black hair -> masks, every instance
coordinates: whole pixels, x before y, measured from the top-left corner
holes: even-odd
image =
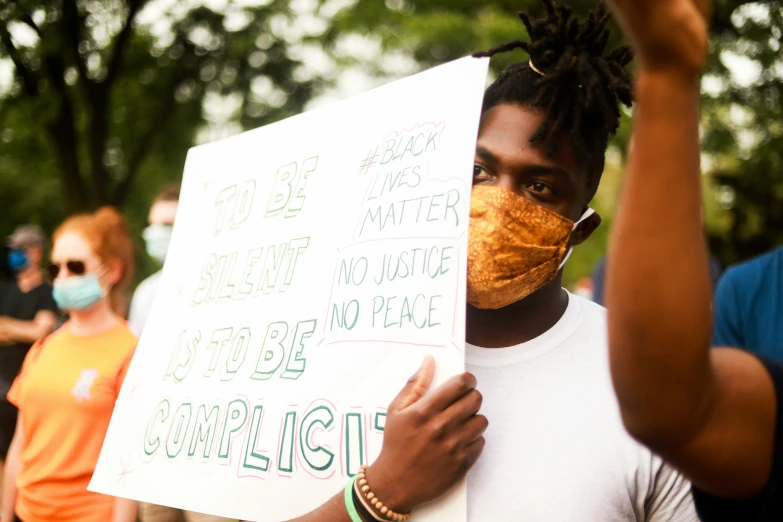
[[[522,49],[530,55],[530,61],[513,64],[504,70],[486,91],[482,111],[485,112],[502,103],[512,103],[545,111],[546,117],[541,127],[531,139],[531,143],[545,138],[549,156],[554,155],[561,131],[570,133],[577,154],[589,164],[590,184],[595,191],[605,166],[605,155],[611,135],[615,134],[619,126],[620,114],[618,100],[628,107],[632,106],[633,96],[632,76],[624,69],[634,58],[629,46],[619,47],[604,55],[610,37],[606,25],[611,18],[601,3],[582,20],[572,16],[572,9],[564,5],[555,6],[552,0],[542,0],[548,15],[533,22],[527,13],[520,11],[519,16],[527,29],[531,41],[517,40],[473,55],[477,57],[489,57],[516,49]]]

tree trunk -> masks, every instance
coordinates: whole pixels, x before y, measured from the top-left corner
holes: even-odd
[[[63,185],[69,202],[69,206],[74,213],[88,210],[91,206],[91,198],[85,186],[81,173],[78,160],[78,148],[75,130],[73,126],[74,114],[70,98],[66,95],[61,98],[57,119],[48,126],[51,141],[54,144],[62,177]]]

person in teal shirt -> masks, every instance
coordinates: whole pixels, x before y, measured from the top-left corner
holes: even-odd
[[[783,246],[769,253],[728,269],[720,281],[717,289],[714,304],[713,346],[731,346],[745,349],[755,354],[762,355],[775,360],[783,360]]]

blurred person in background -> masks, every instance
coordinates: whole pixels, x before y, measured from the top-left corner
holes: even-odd
[[[10,279],[14,279],[14,274],[8,265],[8,258],[11,250],[7,244],[3,243],[0,247],[2,249],[0,255],[0,282],[2,282]]]
[[[29,349],[35,342],[49,334],[54,329],[57,319],[57,307],[52,296],[52,287],[43,275],[41,263],[43,259],[46,239],[42,231],[38,227],[31,225],[19,226],[6,242],[7,252],[6,264],[14,277],[4,282],[0,280],[0,474],[15,430],[17,415],[17,409],[5,397],[18,373]],[[0,478],[0,491],[2,491],[2,478]]]
[[[174,221],[176,216],[180,191],[180,185],[171,185],[163,189],[154,200],[149,213],[148,226],[143,233],[146,248],[148,255],[162,266],[165,261],[171,238]],[[131,328],[136,335],[140,336],[143,330],[160,283],[162,272],[159,270],[139,284],[132,298],[128,322]]]
[[[694,499],[702,522],[780,522],[783,518],[783,363],[735,348],[711,348],[712,287],[708,270],[708,251],[699,214],[702,185],[699,106],[701,73],[707,59],[710,10],[710,0],[609,0],[638,51],[640,65],[636,85],[636,113],[625,184],[611,240],[607,286],[611,372],[624,423],[629,432],[692,480]]]
[[[721,279],[716,293],[714,307],[713,345],[738,347],[777,360],[783,360],[783,247],[742,264],[729,268]]]
[[[55,233],[49,273],[53,280],[53,296],[60,309],[69,313],[70,319],[54,333],[32,346],[8,394],[8,400],[19,408],[19,418],[6,463],[2,503],[2,521],[43,522],[134,522],[136,518],[136,503],[86,491],[94,471],[113,409],[137,341],[124,320],[127,287],[131,280],[133,268],[133,249],[125,222],[114,209],[104,208],[93,214],[78,215],[65,221]]]
[[[156,197],[150,209],[148,220],[148,226],[143,233],[147,254],[162,266],[165,261],[171,239],[174,221],[176,216],[180,191],[180,185],[171,185],[164,188]],[[128,322],[131,329],[138,337],[142,334],[161,281],[163,271],[159,270],[141,283],[137,288],[132,298]],[[141,503],[139,509],[139,517],[142,522],[220,522],[230,520],[163,506]]]
[[[594,298],[594,287],[593,280],[589,277],[580,278],[574,286],[572,293],[584,299],[592,301]]]

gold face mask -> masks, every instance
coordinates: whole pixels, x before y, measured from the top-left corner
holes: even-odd
[[[535,204],[508,190],[485,186],[476,186],[472,192],[468,261],[467,301],[478,309],[500,309],[526,297],[552,280],[567,260],[569,239],[576,226],[592,214],[593,210],[588,210],[577,223]]]

